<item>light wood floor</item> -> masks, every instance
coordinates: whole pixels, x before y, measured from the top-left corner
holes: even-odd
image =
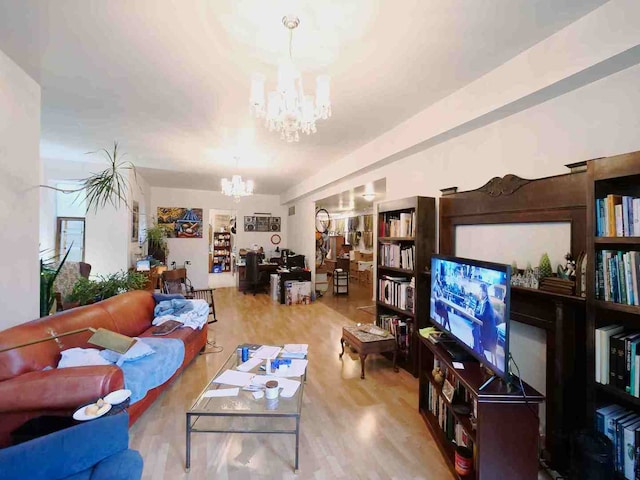
[[[375,356],[367,359],[367,379],[361,380],[358,356],[349,352],[339,359],[341,326],[353,322],[321,302],[306,306],[281,306],[272,302],[268,295],[244,296],[232,288],[216,289],[217,323],[212,325],[209,337],[225,348],[223,353],[200,355],[131,429],[131,447],[140,451],[145,461],[143,479],[168,479],[409,479],[450,480],[452,477],[417,411],[417,380],[405,372],[394,373],[388,360]],[[185,450],[185,412],[237,344],[245,342],[270,344],[308,343],[310,351],[309,378],[304,390],[300,446],[300,472],[293,474],[294,435],[193,434],[190,474],[184,472]]]

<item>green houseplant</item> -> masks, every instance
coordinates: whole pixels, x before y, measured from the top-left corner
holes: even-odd
[[[144,289],[148,281],[147,275],[137,272],[130,271],[128,272],[118,272],[107,275],[99,276],[95,279],[80,278],[74,285],[71,293],[66,300],[79,305],[86,305],[118,295],[127,291]]]
[[[89,212],[92,208],[95,213],[100,208],[104,208],[108,203],[117,209],[123,204],[129,209],[127,198],[129,189],[128,172],[132,171],[136,179],[136,172],[135,167],[132,162],[120,160],[126,155],[118,152],[118,142],[114,141],[113,150],[101,149],[94,152],[86,152],[89,154],[102,153],[107,161],[109,167],[99,172],[94,173],[81,181],[79,187],[75,189],[62,189],[47,185],[40,185],[41,187],[55,190],[67,194],[84,192],[86,196],[86,211]]]
[[[48,316],[51,311],[55,300],[54,283],[60,272],[71,250],[72,244],[67,251],[62,260],[56,268],[54,261],[59,257],[56,256],[45,259],[41,256],[47,252],[45,251],[41,251],[40,266],[40,317]]]
[[[165,228],[157,224],[157,221],[154,220],[152,224],[146,230],[146,239],[148,246],[148,254],[160,262],[165,263],[169,253],[167,238],[168,238],[167,232]]]

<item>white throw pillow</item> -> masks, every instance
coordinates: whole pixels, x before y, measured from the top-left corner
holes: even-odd
[[[98,349],[91,348],[85,349],[76,347],[65,350],[61,352],[61,358],[58,364],[58,368],[63,368],[83,366],[110,365],[110,363],[101,356]]]
[[[106,349],[100,352],[101,357],[112,363],[114,363],[118,366],[122,366],[123,362],[131,362],[155,353],[155,350],[139,338],[136,338],[136,341],[130,349],[122,355],[114,351]]]

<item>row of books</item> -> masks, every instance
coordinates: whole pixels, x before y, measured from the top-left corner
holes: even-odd
[[[596,298],[603,300],[615,302],[630,305],[640,305],[638,282],[640,278],[640,252],[634,251],[625,252],[621,251],[602,250],[596,252]]]
[[[409,279],[405,277],[394,277],[385,275],[378,279],[378,300],[384,303],[412,313],[414,312],[414,299],[415,285],[414,278]]]
[[[429,382],[426,394],[427,398],[426,406],[428,411],[435,417],[440,427],[443,431],[447,440],[459,446],[465,446],[474,452],[474,463],[475,465],[476,453],[474,447],[474,443],[465,429],[455,418],[449,406],[442,396],[438,394],[438,390],[433,384]]]
[[[382,220],[379,224],[379,237],[415,237],[415,211],[410,213],[387,213],[383,214]]]
[[[640,198],[610,194],[605,198],[596,199],[596,236],[602,236],[618,237],[627,236],[640,236]]]
[[[377,326],[391,333],[396,339],[399,349],[404,352],[408,351],[410,347],[410,342],[413,335],[413,323],[411,319],[397,315],[381,314],[376,319],[376,326]]]
[[[598,409],[596,412],[596,430],[605,435],[612,441],[614,448],[614,458],[615,470],[621,474],[628,480],[640,480],[640,415],[632,412],[618,405],[612,404]]]
[[[635,397],[640,398],[640,331],[625,331],[621,325],[607,325],[596,330],[596,382],[615,387]]]
[[[401,246],[400,244],[386,243],[380,244],[379,253],[379,263],[383,266],[413,270],[415,261],[415,245],[411,245]]]

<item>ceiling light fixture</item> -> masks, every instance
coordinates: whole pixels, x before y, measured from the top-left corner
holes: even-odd
[[[365,199],[365,200],[370,202],[374,200],[375,198],[375,193],[366,193],[361,196]]]
[[[224,177],[221,181],[222,194],[233,197],[235,202],[240,202],[241,197],[253,195],[254,184],[253,180],[243,181],[241,175],[233,175],[230,180]],[[236,156],[236,168],[238,164],[238,159]]]
[[[265,76],[261,74],[255,74],[252,80],[250,101],[252,113],[258,118],[265,118],[265,125],[272,131],[279,131],[282,139],[290,142],[299,141],[299,134],[300,130],[308,135],[316,132],[316,119],[328,119],[331,115],[330,88],[330,77],[326,75],[318,76],[316,80],[316,96],[304,95],[301,73],[295,66],[292,59],[292,44],[293,30],[299,26],[300,22],[299,17],[289,15],[283,17],[282,23],[289,31],[289,58],[280,64],[278,68],[278,80],[276,90],[269,92],[268,102],[265,102]]]

